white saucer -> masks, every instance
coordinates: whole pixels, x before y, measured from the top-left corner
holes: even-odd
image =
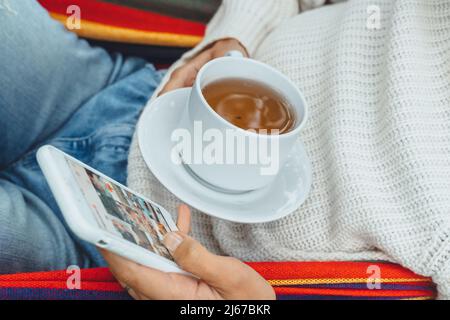
[[[140,149],[147,165],[156,178],[171,192],[185,203],[205,213],[225,220],[242,223],[259,223],[272,221],[282,218],[296,210],[306,199],[311,187],[312,179],[312,168],[304,148],[303,143],[299,140],[285,165],[280,171],[279,175],[272,184],[261,190],[248,192],[243,194],[227,194],[208,188],[189,173],[182,164],[178,165],[171,160],[171,152],[175,143],[171,141],[171,135],[174,129],[178,128],[180,116],[186,106],[191,88],[186,88],[173,91],[160,97],[144,110],[138,125],[138,137]]]

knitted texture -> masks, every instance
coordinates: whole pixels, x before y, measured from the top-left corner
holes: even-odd
[[[213,251],[249,261],[364,260],[382,259],[397,262],[419,274],[432,277],[437,284],[440,297],[450,299],[450,2],[439,0],[356,0],[324,7],[298,14],[298,5],[294,0],[251,1],[225,0],[208,28],[206,37],[200,46],[184,56],[175,67],[215,40],[231,36],[237,38],[247,47],[253,58],[272,65],[290,77],[304,93],[310,108],[310,118],[301,135],[313,165],[313,186],[307,201],[294,213],[283,219],[269,223],[249,225],[226,222],[194,211],[192,234]],[[132,144],[129,162],[129,185],[174,212],[181,201],[168,192],[149,171],[142,158],[135,138]],[[380,23],[376,21],[378,7]]]

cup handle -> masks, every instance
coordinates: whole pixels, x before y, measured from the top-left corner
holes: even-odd
[[[244,56],[240,51],[236,50],[234,50],[227,52],[225,55],[225,57],[229,57],[244,58]]]

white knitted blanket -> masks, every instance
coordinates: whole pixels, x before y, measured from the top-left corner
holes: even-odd
[[[298,14],[298,3],[294,0],[225,0],[209,27],[204,42],[178,62],[178,66],[209,43],[221,38],[232,37],[239,39],[248,49],[252,57],[274,66],[290,77],[303,91],[310,106],[311,116],[302,136],[313,164],[314,176],[313,187],[308,199],[295,213],[281,220],[265,224],[247,225],[226,222],[195,212],[193,222],[193,235],[213,251],[246,260],[284,261],[289,260],[365,260],[382,259],[396,262],[422,275],[431,276],[437,284],[441,298],[450,298],[450,2],[445,0],[352,0]],[[129,159],[129,186],[148,196],[175,213],[179,201],[157,181],[146,166],[134,138]]]

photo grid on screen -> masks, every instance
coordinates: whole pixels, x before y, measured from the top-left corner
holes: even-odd
[[[69,165],[100,227],[109,232],[121,237],[126,240],[142,247],[156,254],[173,261],[172,257],[166,248],[163,244],[163,239],[166,234],[171,231],[170,227],[161,211],[161,209],[111,181],[88,170],[73,161],[66,159]]]

